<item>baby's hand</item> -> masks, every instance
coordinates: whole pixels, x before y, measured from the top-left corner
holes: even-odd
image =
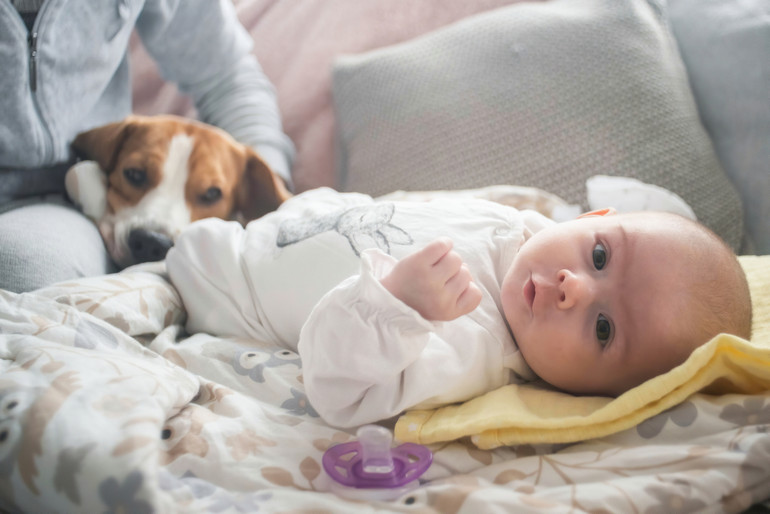
[[[473,311],[480,303],[482,296],[481,291],[472,280],[470,273],[459,254],[452,250],[452,241],[447,238],[439,238],[420,250],[408,256],[397,263],[391,273],[381,279],[383,286],[392,294],[418,312],[427,320],[438,321],[448,321]]]

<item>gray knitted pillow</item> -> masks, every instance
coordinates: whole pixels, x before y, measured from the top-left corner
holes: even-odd
[[[585,179],[596,174],[629,176],[676,191],[693,209],[699,219],[725,239],[734,248],[738,248],[743,231],[740,199],[720,166],[708,137],[701,125],[684,68],[660,6],[651,0],[554,0],[549,2],[517,4],[479,15],[402,44],[363,54],[338,58],[333,69],[333,93],[337,119],[341,181],[344,189],[378,195],[398,189],[415,190],[471,188],[504,183],[538,187],[586,207]]]

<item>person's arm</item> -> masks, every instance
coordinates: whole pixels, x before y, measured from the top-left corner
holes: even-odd
[[[231,0],[149,0],[137,22],[137,31],[148,52],[157,62],[164,79],[176,83],[182,92],[191,96],[202,121],[218,126],[243,143],[255,148],[262,158],[291,186],[290,170],[294,154],[293,144],[283,131],[275,90],[252,53],[253,41],[238,19]]]
[[[328,423],[342,427],[350,427],[390,418],[409,408],[430,408],[449,403],[465,400],[505,384],[508,372],[502,368],[502,346],[496,341],[490,340],[484,329],[467,316],[453,322],[450,330],[442,330],[445,324],[428,321],[414,309],[393,296],[380,281],[392,271],[397,262],[391,257],[374,249],[363,252],[361,274],[350,278],[326,295],[313,310],[300,335],[299,352],[302,360],[304,385],[311,404]]]

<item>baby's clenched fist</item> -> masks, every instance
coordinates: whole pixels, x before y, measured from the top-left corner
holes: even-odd
[[[391,272],[380,280],[383,286],[397,298],[421,314],[425,319],[433,321],[448,321],[473,311],[481,301],[482,293],[473,281],[470,272],[458,253],[452,250],[453,244],[449,238],[439,238],[430,243],[422,249],[406,257],[397,263]]]

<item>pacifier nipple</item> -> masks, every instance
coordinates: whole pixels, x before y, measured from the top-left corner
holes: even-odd
[[[375,425],[366,425],[359,428],[356,434],[360,442],[362,453],[362,463],[363,471],[367,473],[376,473],[385,474],[394,471],[394,466],[391,451],[392,435],[386,428]]]
[[[332,488],[341,496],[352,499],[375,500],[387,500],[394,499],[417,487],[419,477],[428,469],[432,462],[432,454],[428,448],[414,443],[405,443],[393,448],[391,432],[377,425],[366,425],[359,428],[356,434],[358,440],[333,446],[324,453],[322,463],[327,474],[333,479]]]

